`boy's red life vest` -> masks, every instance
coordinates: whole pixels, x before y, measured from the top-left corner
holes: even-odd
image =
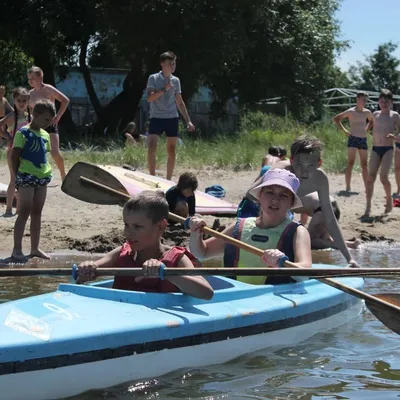
[[[131,276],[115,276],[114,281],[113,288],[117,289],[161,293],[180,292],[179,288],[167,280],[162,280],[158,278],[146,278],[138,282],[135,281],[135,277]],[[196,259],[186,248],[176,246],[165,252],[159,260],[168,268],[177,267],[179,261],[185,254],[195,265]],[[134,259],[135,254],[127,242],[123,244],[120,252],[117,266],[121,268],[141,268],[142,266],[137,263]]]

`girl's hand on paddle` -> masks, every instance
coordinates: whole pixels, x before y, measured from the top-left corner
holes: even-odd
[[[196,233],[201,233],[204,226],[205,227],[207,225],[205,221],[202,219],[198,217],[195,216],[190,218],[189,225],[191,232]]]
[[[348,267],[353,268],[360,268],[360,266],[355,260],[351,259],[349,262],[349,263]]]
[[[76,281],[76,283],[80,284],[88,281],[92,281],[96,279],[96,270],[97,266],[94,261],[88,261],[81,263],[78,267],[78,278]]]
[[[268,249],[264,251],[264,255],[262,257],[262,261],[270,267],[277,268],[279,267],[279,260],[286,255],[278,249]]]
[[[146,278],[156,278],[160,277],[160,270],[162,263],[162,262],[156,259],[150,259],[146,261],[145,261],[142,266],[142,270],[143,276],[136,277],[134,281],[139,282]]]

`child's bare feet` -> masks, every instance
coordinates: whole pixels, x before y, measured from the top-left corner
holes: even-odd
[[[51,258],[50,255],[49,255],[41,250],[42,249],[37,249],[33,251],[31,251],[30,256],[31,257],[37,257],[46,259],[50,259]]]
[[[22,251],[13,250],[11,256],[12,259],[16,261],[24,262],[28,261],[28,257],[23,254]]]

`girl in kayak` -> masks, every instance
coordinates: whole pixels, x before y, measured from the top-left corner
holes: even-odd
[[[262,258],[235,247],[217,238],[203,239],[202,229],[206,224],[204,220],[197,217],[192,217],[189,224],[191,231],[189,248],[198,259],[214,258],[223,254],[225,267],[279,267],[279,260],[286,255],[290,261],[303,268],[310,268],[312,264],[310,237],[306,228],[300,224],[291,220],[288,216],[289,209],[301,206],[301,202],[296,193],[300,182],[297,177],[288,171],[279,169],[273,169],[266,172],[260,184],[251,190],[251,194],[259,201],[261,211],[259,217],[240,218],[222,232],[227,235],[263,250],[264,254]],[[288,283],[294,281],[289,277],[243,276],[236,279],[244,282],[254,284],[265,284]]]
[[[164,194],[160,191],[144,191],[128,201],[123,208],[124,232],[127,241],[121,246],[113,250],[97,261],[86,261],[79,265],[78,272],[78,283],[96,279],[96,268],[124,267],[131,268],[142,268],[143,276],[138,277],[126,276],[115,276],[113,288],[118,289],[160,293],[177,292],[182,292],[191,296],[204,299],[211,299],[213,295],[213,289],[202,276],[168,276],[163,280],[159,278],[162,263],[167,267],[194,268],[195,257],[186,249],[181,247],[169,247],[162,244],[161,238],[168,224],[169,207]]]

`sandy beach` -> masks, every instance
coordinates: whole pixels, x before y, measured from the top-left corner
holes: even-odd
[[[91,252],[105,252],[116,247],[123,240],[122,231],[122,215],[120,206],[101,206],[82,202],[68,196],[61,191],[61,180],[58,171],[54,167],[54,176],[43,212],[41,246],[43,250],[50,253],[67,249]],[[347,197],[341,196],[339,192],[344,189],[344,175],[329,175],[330,183],[330,192],[338,201],[342,215],[340,223],[345,239],[361,238],[363,240],[392,240],[397,241],[400,215],[400,208],[396,208],[387,216],[383,216],[385,201],[383,189],[379,180],[375,186],[372,215],[375,219],[371,222],[361,222],[360,220],[365,208],[365,200],[364,189],[361,175],[354,173],[352,183],[352,189],[361,193]],[[245,171],[235,172],[231,170],[217,170],[211,167],[204,167],[200,170],[193,171],[198,177],[200,191],[213,184],[218,184],[225,188],[227,201],[237,203],[241,200],[246,190],[256,177],[258,171]],[[11,253],[13,241],[13,228],[16,217],[8,218],[0,217],[0,229],[1,233],[0,252],[1,257],[8,257]],[[167,241],[185,245],[187,235],[180,226],[169,228],[165,235]],[[0,182],[8,184],[9,180],[9,174],[7,166],[4,162],[0,167]],[[29,250],[29,220],[24,237],[23,249],[26,254]],[[221,218],[221,225],[229,224],[233,219]],[[215,217],[207,216],[206,220],[211,226]],[[0,203],[0,216],[4,213],[5,205]],[[182,170],[178,167],[173,177],[178,177]],[[165,170],[159,170],[160,176],[164,176]],[[391,181],[394,186],[394,175],[390,176]]]

